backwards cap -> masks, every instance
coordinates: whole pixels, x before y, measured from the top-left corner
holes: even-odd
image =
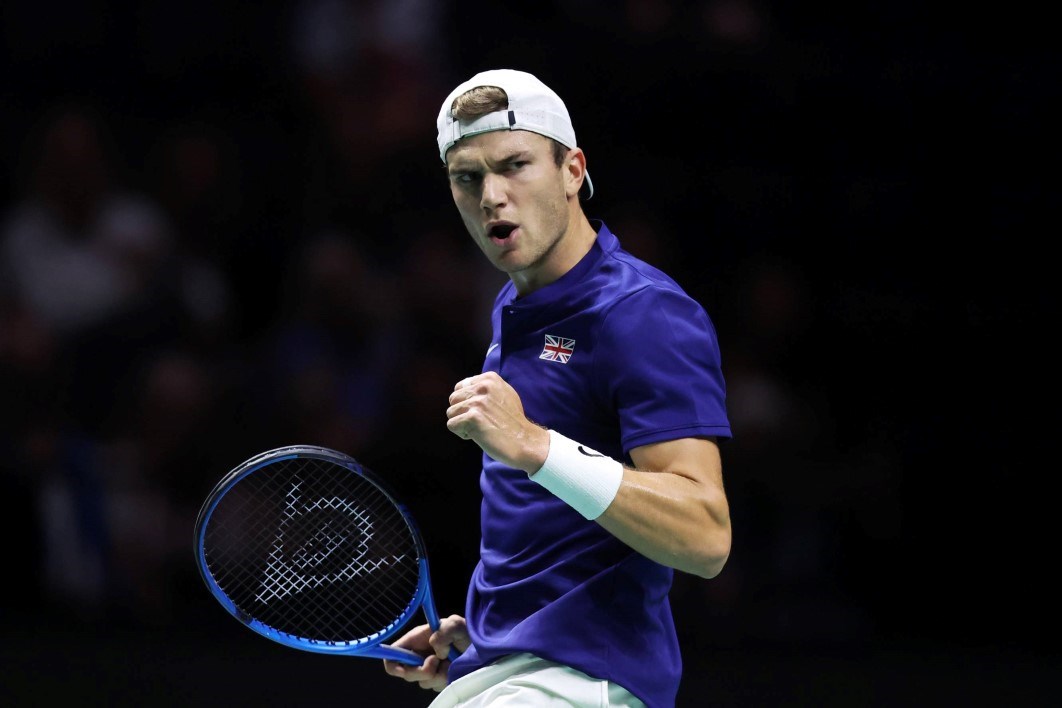
[[[577,147],[574,129],[565,104],[555,92],[530,73],[509,69],[495,69],[481,72],[456,87],[443,102],[437,121],[440,157],[445,164],[446,151],[462,138],[498,130],[526,130],[552,138],[568,148]],[[491,86],[503,89],[508,96],[508,109],[494,112],[466,122],[455,119],[452,114],[452,106],[455,99],[469,90],[483,86]],[[593,195],[593,185],[587,172],[584,185],[588,198]]]

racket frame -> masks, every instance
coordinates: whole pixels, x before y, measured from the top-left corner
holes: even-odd
[[[323,654],[350,655],[390,660],[417,666],[422,664],[425,657],[410,650],[383,644],[407,624],[419,608],[423,610],[430,627],[435,630],[439,629],[440,619],[432,591],[426,547],[418,525],[409,510],[380,477],[348,455],[333,449],[309,445],[291,445],[264,451],[250,458],[234,468],[217,483],[204,502],[197,517],[194,534],[194,553],[198,570],[209,591],[228,613],[260,635],[291,648]],[[370,636],[350,641],[330,641],[297,636],[277,629],[252,617],[238,607],[219,586],[209,569],[204,545],[206,532],[211,516],[224,495],[242,480],[267,465],[299,458],[310,458],[338,464],[361,476],[378,488],[398,510],[412,535],[418,556],[419,575],[417,588],[405,611],[390,624]],[[450,660],[457,657],[457,650],[451,649]]]

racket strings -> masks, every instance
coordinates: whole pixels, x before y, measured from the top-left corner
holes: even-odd
[[[217,585],[234,603],[240,612],[286,634],[326,642],[355,642],[374,637],[408,616],[415,605],[420,581],[420,548],[402,512],[388,496],[370,480],[337,463],[311,458],[297,458],[274,462],[239,481],[218,503],[203,536],[207,564]]]

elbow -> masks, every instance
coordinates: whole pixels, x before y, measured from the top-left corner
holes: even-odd
[[[696,555],[694,562],[688,571],[693,574],[706,579],[711,579],[717,576],[723,569],[730,555],[731,543],[731,536],[728,528],[725,532],[713,534],[711,539],[707,539]]]
[[[689,572],[706,579],[712,579],[721,573],[730,555],[732,540],[732,530],[728,503],[725,496],[720,490],[718,494],[704,500],[701,532],[697,536],[696,546],[691,557],[694,561]]]
[[[695,535],[696,541],[687,556],[692,562],[688,572],[707,579],[715,578],[723,569],[731,553],[732,531],[728,506],[724,498],[704,504],[706,514],[700,525],[700,533]]]
[[[709,563],[704,564],[698,574],[701,578],[709,579],[715,578],[721,573],[729,556],[729,553],[716,557]]]

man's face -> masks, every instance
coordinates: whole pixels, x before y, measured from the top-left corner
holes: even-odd
[[[510,275],[520,291],[524,292],[551,281],[556,275],[551,273],[556,246],[568,229],[570,213],[566,184],[567,170],[554,162],[551,139],[532,132],[501,130],[464,138],[447,152],[447,168],[453,199],[470,234],[493,265]]]

